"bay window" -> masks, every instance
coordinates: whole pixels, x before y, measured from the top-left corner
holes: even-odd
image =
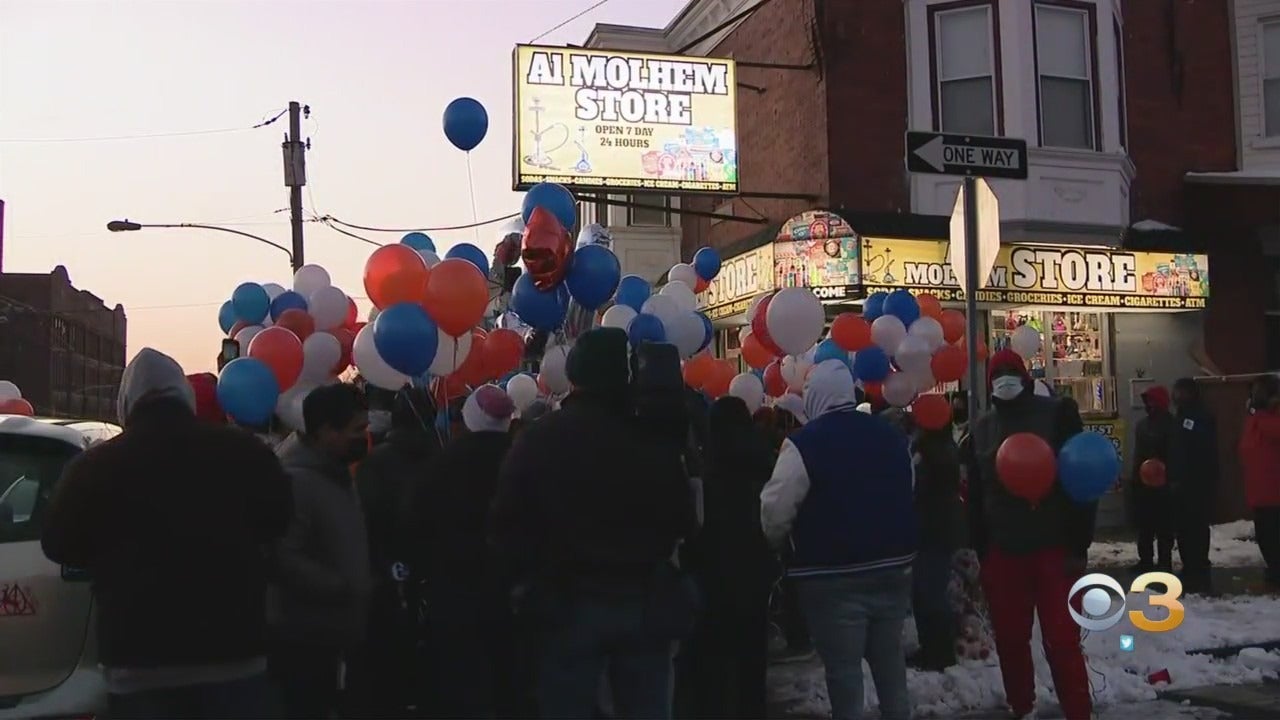
[[[967,134],[996,135],[1000,132],[998,34],[995,28],[995,4],[962,2],[930,6],[929,14],[930,49],[934,83],[933,106],[936,127],[945,132]]]
[[[1093,6],[1063,1],[1051,3],[1036,3],[1034,19],[1041,145],[1047,147],[1068,148],[1092,150],[1099,147],[1097,122],[1095,56],[1093,44],[1096,23]]]

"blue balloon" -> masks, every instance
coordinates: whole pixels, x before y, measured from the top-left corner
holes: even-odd
[[[292,309],[308,310],[308,303],[305,297],[294,291],[290,290],[282,293],[271,302],[270,309],[270,314],[273,321],[278,321],[279,317],[287,310]]]
[[[538,289],[534,284],[532,276],[528,274],[522,274],[516,282],[513,289],[509,308],[518,315],[523,322],[536,329],[551,332],[561,327],[567,313],[570,298],[568,290],[563,283],[545,292]]]
[[[882,291],[873,293],[866,298],[863,305],[863,317],[866,322],[870,323],[885,313],[884,306],[888,293]]]
[[[218,315],[218,319],[219,325],[224,334],[229,334],[236,323],[238,319],[235,312],[233,304],[229,299],[221,305]]]
[[[646,313],[640,313],[633,318],[628,327],[628,336],[632,346],[637,347],[645,342],[666,343],[667,336],[665,327],[659,317]]]
[[[908,289],[897,289],[888,294],[883,303],[883,313],[898,317],[906,327],[910,327],[920,316],[920,310],[918,302]]]
[[[596,310],[611,298],[618,287],[621,277],[620,263],[612,251],[600,245],[588,245],[579,249],[573,254],[571,264],[565,276],[565,283],[572,297],[586,310]]]
[[[703,313],[697,313],[704,326],[704,340],[699,348],[699,352],[707,348],[712,342],[714,338],[714,326],[708,317]]]
[[[260,324],[267,316],[270,308],[271,300],[267,292],[261,285],[256,283],[246,282],[237,286],[233,292],[231,299],[232,306],[238,320],[252,324]]]
[[[855,377],[867,382],[881,382],[890,374],[890,363],[889,358],[881,348],[872,346],[857,352],[855,357],[853,370]]]
[[[1120,461],[1115,447],[1112,442],[1100,433],[1084,430],[1068,440],[1058,453],[1057,463],[1059,480],[1067,494],[1076,502],[1085,503],[1096,501],[1112,488],[1120,475]]]
[[[410,232],[402,238],[401,243],[409,246],[419,252],[427,251],[432,252],[436,252],[436,247],[433,240],[426,234],[419,232]]]
[[[694,257],[693,266],[698,277],[705,281],[709,282],[717,276],[722,266],[722,261],[719,252],[711,247],[703,247],[696,252]]]
[[[489,257],[481,250],[473,244],[463,243],[451,247],[446,254],[446,259],[453,258],[458,258],[466,260],[476,266],[487,279],[490,272],[489,261]]]
[[[454,100],[446,107],[443,117],[443,129],[448,140],[459,149],[468,152],[477,147],[487,134],[488,124],[488,114],[481,102],[469,97],[462,97]]]
[[[401,302],[387,307],[375,318],[373,331],[375,348],[383,360],[395,370],[409,376],[420,376],[427,372],[436,356],[439,342],[437,325],[420,305],[410,302]]]
[[[620,280],[615,299],[617,304],[629,306],[638,312],[642,310],[644,304],[650,297],[653,291],[651,283],[638,275],[627,275]]]
[[[527,191],[523,201],[522,210],[522,219],[527,225],[535,207],[542,207],[553,214],[566,230],[571,230],[576,225],[577,217],[577,204],[571,192],[560,184],[544,182],[533,186]]]
[[[839,360],[848,365],[849,357],[848,352],[844,350],[832,339],[829,338],[819,343],[816,349],[813,361],[815,365],[827,360]]]
[[[240,357],[227,364],[221,371],[217,382],[216,393],[221,408],[237,423],[251,425],[261,425],[267,423],[275,412],[280,393],[279,385],[274,373],[267,364],[257,358]]]

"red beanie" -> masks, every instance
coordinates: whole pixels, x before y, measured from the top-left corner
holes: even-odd
[[[217,377],[211,373],[201,373],[186,376],[194,391],[196,403],[196,415],[199,420],[216,424],[226,424],[226,417],[217,399]]]
[[[1008,347],[999,351],[992,356],[988,364],[988,389],[990,390],[992,380],[998,375],[1014,373],[1022,378],[1025,384],[1029,384],[1033,381],[1026,367],[1023,358],[1013,350]]]
[[[1151,387],[1141,394],[1141,398],[1152,407],[1164,411],[1168,411],[1170,407],[1170,394],[1167,388],[1160,385],[1156,385]]]

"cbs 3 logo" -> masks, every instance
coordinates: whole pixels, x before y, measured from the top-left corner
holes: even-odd
[[[1074,621],[1082,628],[1089,631],[1104,631],[1118,624],[1126,609],[1125,590],[1112,576],[1100,573],[1093,573],[1081,577],[1071,588],[1068,595],[1068,609]],[[1168,617],[1158,620],[1149,619],[1142,610],[1129,610],[1128,616],[1133,625],[1140,630],[1152,633],[1169,632],[1180,626],[1185,618],[1185,608],[1179,600],[1183,591],[1182,583],[1175,575],[1162,572],[1153,572],[1140,575],[1131,583],[1129,593],[1142,593],[1152,585],[1163,585],[1166,591],[1162,593],[1152,593],[1149,597],[1150,605],[1168,610]],[[1071,606],[1071,599],[1086,588],[1090,588],[1083,593],[1082,603],[1083,615]],[[1119,607],[1112,612],[1113,602],[1111,594],[1119,600]]]

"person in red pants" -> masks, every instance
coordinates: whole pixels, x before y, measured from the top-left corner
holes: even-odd
[[[989,607],[1007,700],[1014,718],[1034,718],[1035,680],[1030,644],[1034,618],[1039,618],[1046,657],[1049,662],[1059,701],[1067,720],[1088,720],[1092,714],[1091,690],[1081,646],[1081,631],[1070,615],[1066,603],[1071,586],[1084,573],[1088,548],[1092,541],[1096,504],[1075,504],[1056,481],[1048,497],[1034,505],[1006,491],[996,475],[995,458],[1000,445],[1012,434],[1030,432],[1043,437],[1056,452],[1067,439],[1084,430],[1077,406],[1071,399],[1037,396],[1022,358],[1008,348],[994,355],[989,364],[989,381],[993,407],[977,419],[971,433],[968,502],[973,545],[981,560],[982,583]]]

